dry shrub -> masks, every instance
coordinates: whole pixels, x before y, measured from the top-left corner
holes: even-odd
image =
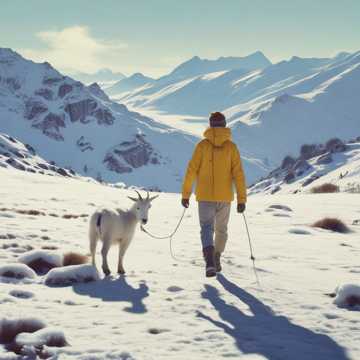
[[[324,183],[324,184],[314,187],[311,189],[311,193],[335,193],[340,191],[339,186],[329,183]]]
[[[311,226],[316,227],[318,227],[324,229],[330,230],[334,232],[343,233],[347,233],[351,230],[339,219],[335,218],[324,218],[322,219],[317,221]]]
[[[72,252],[68,252],[64,254],[63,259],[63,266],[78,265],[84,264],[88,263],[88,257],[84,255],[78,253]]]
[[[72,214],[71,214],[64,214],[62,217],[65,219],[74,219],[72,218],[76,219],[80,216]]]
[[[30,268],[31,268],[39,275],[44,275],[48,273],[52,268],[57,267],[57,266],[41,258],[37,258],[27,264]]]
[[[37,331],[45,327],[45,324],[41,321],[37,319],[33,318],[25,318],[21,319],[13,320],[8,319],[4,319],[0,320],[0,343],[5,344],[12,342],[19,333],[32,333]]]

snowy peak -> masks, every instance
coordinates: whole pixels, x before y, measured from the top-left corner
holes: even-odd
[[[271,63],[262,52],[257,52],[244,57],[221,57],[215,60],[201,59],[200,57],[196,56],[178,66],[168,75],[165,77],[173,77],[182,78],[194,76],[213,72],[237,69],[243,69],[248,70],[261,69],[271,65]]]
[[[113,72],[111,69],[103,68],[94,73],[83,73],[81,72],[73,74],[72,76],[76,79],[86,84],[89,84],[95,82],[99,83],[102,85],[111,85],[116,82],[120,80],[125,78],[125,75],[119,72]]]
[[[141,73],[134,73],[134,74],[127,78],[125,78],[117,82],[112,86],[106,89],[106,92],[110,95],[116,95],[122,93],[131,91],[144,86],[145,85],[154,83],[154,79],[146,76]]]

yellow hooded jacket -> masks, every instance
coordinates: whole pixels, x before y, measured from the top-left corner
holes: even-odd
[[[236,145],[231,140],[231,130],[228,128],[216,127],[208,128],[204,133],[205,138],[197,144],[191,160],[189,162],[182,189],[182,198],[189,199],[191,194],[194,181],[196,180],[196,197],[197,201],[230,202],[234,199],[233,186],[235,182],[238,203],[246,203],[246,183],[239,152]]]

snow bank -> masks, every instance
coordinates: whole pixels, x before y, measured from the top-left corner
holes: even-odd
[[[334,303],[339,307],[353,307],[355,306],[360,308],[360,287],[359,285],[351,284],[346,284],[337,288],[335,292],[336,294],[336,298],[335,296]]]
[[[18,261],[27,265],[34,270],[37,274],[43,274],[47,273],[50,269],[62,266],[63,260],[63,256],[52,251],[40,250],[33,250],[24,254],[18,258]]]
[[[5,318],[0,320],[0,343],[7,344],[13,341],[18,334],[23,333],[32,333],[37,331],[45,327],[45,324],[41,320],[34,318],[27,318],[9,319]]]
[[[70,285],[76,283],[95,281],[99,280],[99,275],[95,267],[91,265],[88,264],[84,265],[76,265],[58,268],[51,269],[46,277],[45,282],[46,285],[50,285],[65,286]]]
[[[28,278],[32,279],[36,277],[36,273],[28,266],[24,264],[9,264],[0,267],[0,277],[2,277],[20,279]]]
[[[37,347],[45,345],[51,347],[63,347],[69,345],[66,339],[64,334],[61,330],[53,328],[44,328],[32,333],[21,333],[16,336],[15,341],[16,345],[21,346],[32,346]]]

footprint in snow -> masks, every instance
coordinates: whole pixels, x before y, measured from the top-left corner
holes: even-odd
[[[289,228],[289,233],[301,235],[311,235],[311,232],[308,231],[300,228],[291,228],[290,230]]]
[[[184,290],[183,288],[176,286],[171,286],[167,288],[167,291],[172,292],[179,292]]]
[[[268,206],[268,209],[273,209],[286,211],[290,212],[294,211],[291,208],[285,205],[275,204]]]
[[[28,299],[34,297],[34,295],[33,293],[29,291],[19,290],[11,290],[9,293],[11,296],[22,299]]]
[[[147,330],[149,334],[156,335],[166,332],[167,332],[171,331],[167,329],[154,328],[150,328]]]
[[[282,213],[273,213],[273,216],[278,217],[292,217],[288,214]]]

